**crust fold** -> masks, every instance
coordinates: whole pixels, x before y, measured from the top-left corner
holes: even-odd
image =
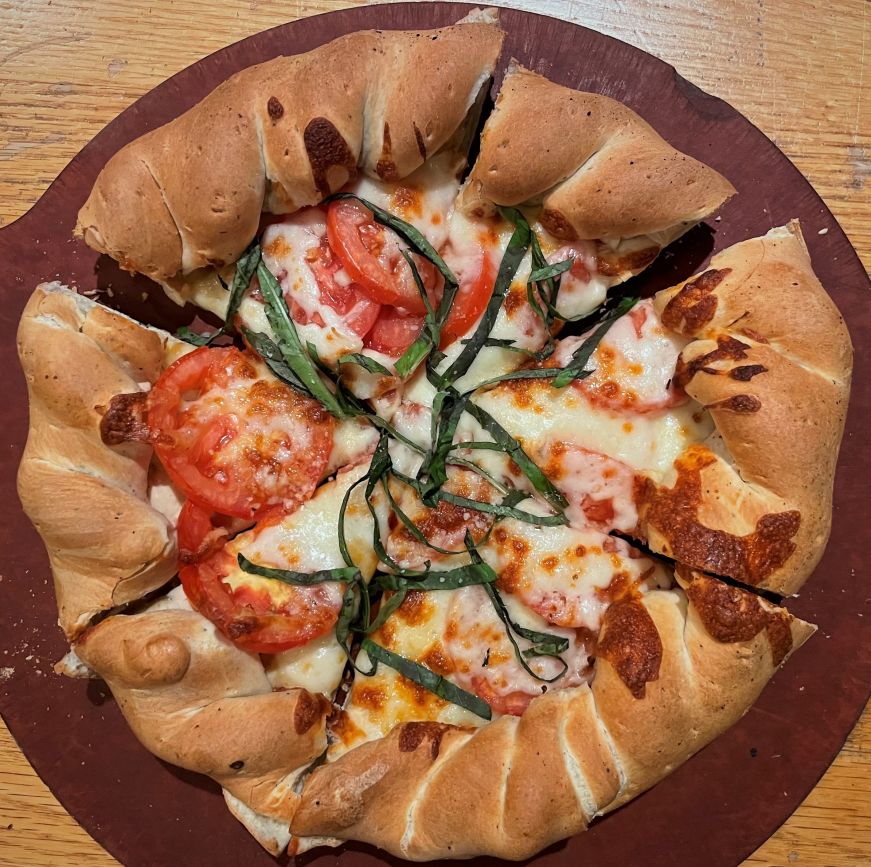
[[[666,326],[694,340],[681,353],[676,376],[689,395],[711,411],[718,433],[703,446],[692,446],[676,461],[677,477],[670,488],[649,489],[641,511],[650,547],[679,561],[785,595],[795,594],[819,562],[830,532],[834,473],[845,420],[852,365],[852,346],[842,317],[815,275],[797,220],[764,236],[737,244],[716,255],[707,271],[657,295],[655,303]]]
[[[608,660],[597,658],[592,685],[536,697],[522,717],[503,717],[473,732],[438,723],[406,723],[395,727],[387,737],[361,745],[315,771],[306,782],[291,828],[294,835],[364,840],[409,860],[490,855],[516,860],[526,858],[556,841],[583,830],[594,817],[614,809],[650,787],[733,724],[748,710],[778,666],[814,632],[814,627],[744,591],[730,587],[727,601],[718,593],[719,581],[686,569],[677,578],[683,588],[646,593],[640,601],[657,630],[662,652],[658,674],[647,682],[641,699]],[[629,632],[611,638],[630,644],[638,639]]]
[[[23,312],[18,331],[18,351],[29,391],[30,423],[28,438],[18,473],[18,491],[24,508],[46,545],[54,577],[60,624],[70,638],[78,634],[94,615],[140,597],[164,584],[176,571],[175,531],[165,516],[148,504],[148,481],[151,447],[135,442],[109,448],[100,439],[101,409],[118,393],[135,392],[155,381],[163,368],[168,335],[140,325],[55,283],[38,286]]]
[[[660,248],[715,211],[736,192],[730,183],[713,169],[671,147],[643,119],[621,103],[601,95],[571,90],[512,62],[505,77],[494,109],[482,132],[480,154],[460,196],[464,210],[474,211],[498,205],[543,204],[541,221],[552,234],[566,240],[614,240],[646,235],[661,236]]]
[[[280,58],[246,69],[231,77],[185,114],[125,146],[106,164],[78,217],[77,232],[93,248],[116,259],[125,268],[163,281],[205,266],[221,266],[236,260],[257,232],[261,210],[284,214],[317,203],[346,184],[359,170],[388,181],[405,177],[444,145],[458,129],[493,72],[504,34],[495,24],[478,21],[430,31],[365,31],[350,34],[304,54]]]

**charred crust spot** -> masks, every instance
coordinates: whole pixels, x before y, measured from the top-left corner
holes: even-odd
[[[413,128],[418,150],[422,160],[427,160],[427,153],[426,146],[423,135],[417,125],[413,123]]]
[[[280,119],[284,113],[284,109],[282,104],[275,96],[271,96],[268,100],[267,105],[267,110],[270,117],[273,121]]]
[[[615,602],[605,612],[602,631],[598,642],[597,655],[607,660],[636,699],[645,698],[647,682],[658,679],[663,652],[661,639],[652,618],[641,602],[633,600]]]
[[[453,727],[448,725],[429,721],[425,722],[413,722],[402,725],[399,730],[398,747],[401,752],[415,752],[425,741],[429,741],[430,755],[433,762],[439,755],[441,741],[445,733]]]
[[[742,414],[748,414],[757,412],[761,409],[762,405],[761,401],[756,396],[743,394],[739,394],[704,406],[705,409],[713,409],[724,410]]]
[[[242,759],[231,762],[229,766],[232,770],[240,770],[244,768],[244,762]]]
[[[328,705],[320,696],[315,696],[305,691],[301,691],[294,710],[293,719],[294,730],[299,735],[304,734],[324,716]]]
[[[682,288],[667,304],[662,315],[662,323],[672,330],[692,336],[712,321],[717,308],[718,298],[712,293],[731,271],[730,267],[725,269],[709,269],[693,280],[687,282]]]
[[[101,440],[107,445],[117,445],[127,442],[152,442],[152,437],[147,421],[147,392],[114,395],[107,408],[103,408],[103,416],[100,423]]]
[[[744,365],[733,368],[729,373],[730,377],[738,381],[745,382],[750,381],[753,377],[762,373],[767,372],[767,368],[759,363],[752,365]]]
[[[342,135],[329,119],[322,117],[316,117],[311,120],[304,131],[304,146],[311,165],[314,179],[318,191],[325,197],[333,192],[328,174],[330,169],[341,168],[346,170],[348,178],[353,177],[356,171],[356,159]]]
[[[561,240],[572,241],[577,240],[577,232],[568,220],[561,212],[547,208],[542,211],[540,218],[541,224],[553,235]]]
[[[679,356],[674,375],[673,382],[676,387],[683,389],[693,378],[700,371],[708,375],[720,375],[721,371],[711,365],[721,361],[740,361],[746,358],[749,345],[727,335],[720,335],[717,339],[717,348],[688,362],[684,360],[683,355]],[[752,368],[763,367],[760,365],[746,365],[743,367]]]
[[[768,610],[754,594],[697,573],[681,576],[689,580],[685,592],[707,631],[719,643],[748,642],[764,629],[770,642],[774,665],[778,666],[792,649],[792,636],[789,615],[781,609]]]
[[[397,168],[392,156],[392,143],[389,124],[385,123],[383,133],[383,140],[381,157],[378,161],[375,168],[376,172],[381,179],[387,181],[395,181],[399,180],[399,176]]]
[[[705,526],[698,520],[698,510],[703,498],[701,471],[716,460],[715,456],[703,446],[691,446],[676,460],[677,477],[672,488],[659,488],[650,479],[646,480],[637,492],[642,525],[657,530],[668,543],[667,556],[696,568],[731,577],[748,584],[757,585],[785,564],[796,548],[793,538],[799,529],[802,514],[795,510],[763,515],[757,522],[754,531],[744,536],[738,536]]]
[[[603,247],[596,254],[596,267],[599,273],[608,276],[618,276],[628,271],[636,271],[644,269],[654,261],[659,254],[660,248],[655,246],[645,248],[621,255],[616,252]]]

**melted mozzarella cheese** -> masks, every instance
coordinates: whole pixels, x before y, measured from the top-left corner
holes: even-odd
[[[264,658],[266,672],[273,689],[303,688],[313,693],[320,693],[331,696],[339,686],[346,662],[346,654],[336,639],[335,634],[331,632],[311,641],[302,646]]]
[[[500,523],[493,532],[493,542],[482,549],[482,556],[501,577],[500,587],[554,626],[586,629],[595,634],[599,631],[602,615],[615,596],[623,595],[632,588],[648,589],[647,581],[657,574],[656,564],[623,541],[590,528],[542,527],[509,519]]]
[[[592,374],[578,384],[595,402],[636,413],[677,404],[686,397],[675,391],[671,384],[679,354],[688,341],[663,326],[651,299],[639,303],[626,315],[616,320],[602,339],[585,366]],[[552,358],[558,366],[566,366],[571,360],[573,354],[588,335],[561,340]]]
[[[388,666],[380,663],[373,677],[361,673],[371,669],[371,661],[365,651],[361,649],[356,661],[358,669],[344,709],[331,729],[332,742],[327,756],[332,761],[348,750],[366,741],[385,736],[397,724],[410,721],[434,721],[463,726],[481,726],[487,721],[464,709],[444,700],[408,680]],[[378,644],[406,658],[415,660],[435,671],[448,676],[452,665],[445,649],[444,638],[448,612],[455,590],[409,594],[404,603],[371,638]]]
[[[593,405],[581,391],[572,387],[557,390],[542,381],[526,380],[501,385],[477,398],[476,402],[522,443],[528,452],[542,453],[549,444],[558,441],[605,454],[637,470],[658,478],[667,472],[680,452],[690,443],[703,441],[712,428],[711,418],[693,403],[634,416]]]

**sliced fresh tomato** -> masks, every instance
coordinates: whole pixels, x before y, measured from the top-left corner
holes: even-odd
[[[256,358],[233,347],[202,348],[180,358],[163,373],[148,395],[148,424],[158,457],[174,482],[189,499],[206,509],[227,515],[256,520],[267,512],[289,512],[310,497],[326,469],[332,445],[334,420],[317,402],[299,394],[273,377]]]
[[[411,344],[419,334],[423,325],[424,317],[412,314],[407,314],[397,308],[385,306],[382,307],[374,324],[363,340],[365,347],[395,358],[400,356]]]
[[[327,210],[327,234],[329,245],[353,280],[374,301],[422,316],[426,310],[415,283],[411,269],[401,253],[399,242],[382,226],[375,222],[372,213],[362,205],[352,200],[338,200],[330,203]],[[428,260],[414,254],[416,266],[427,291],[432,296],[437,290],[440,275]]]
[[[337,278],[337,273],[342,270],[342,263],[329,246],[325,235],[320,245],[307,253],[306,261],[315,277],[320,291],[321,300],[335,310],[341,316],[350,331],[360,337],[366,334],[372,327],[378,316],[380,304],[369,296],[357,282],[342,283]],[[293,317],[300,321],[299,315]],[[300,324],[306,324],[303,319]]]
[[[180,550],[194,555],[187,562],[183,559],[179,574],[187,597],[196,610],[215,624],[219,630],[239,647],[255,653],[277,653],[303,644],[327,632],[336,622],[341,605],[341,595],[326,585],[302,586],[286,585],[254,577],[233,586],[225,580],[240,573],[235,558],[218,539],[227,537],[214,526],[209,513],[188,501],[180,513],[178,530]]]
[[[470,279],[461,281],[450,313],[441,333],[440,349],[443,349],[461,337],[465,336],[471,327],[479,318],[484,311],[493,293],[496,274],[496,268],[492,255],[486,251],[482,255],[481,265],[476,275]]]

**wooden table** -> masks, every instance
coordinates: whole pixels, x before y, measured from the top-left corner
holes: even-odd
[[[867,269],[871,264],[871,70],[865,60],[866,45],[871,51],[870,0],[832,0],[820,4],[796,0],[618,0],[528,0],[512,4],[576,21],[622,39],[667,60],[697,85],[726,99],[764,130],[811,180],[847,231]],[[225,45],[278,23],[354,4],[340,0],[297,0],[280,3],[232,0],[0,0],[0,226],[26,212],[70,159],[115,115],[166,77]],[[857,865],[871,863],[871,714],[867,710],[834,764],[790,820],[748,860],[747,864]],[[64,811],[29,766],[4,727],[0,732],[0,865],[105,865],[116,864]]]

